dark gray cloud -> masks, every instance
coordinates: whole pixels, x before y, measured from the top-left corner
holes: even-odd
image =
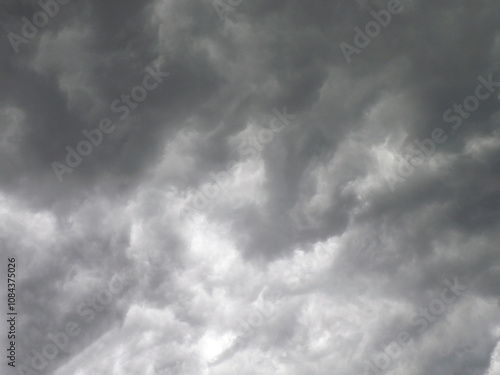
[[[8,33],[22,35],[23,17],[29,20],[41,9],[37,1],[5,1],[0,10],[3,36],[0,40],[0,234],[5,257],[15,256],[18,263],[18,364],[31,365],[30,349],[42,353],[48,334],[62,331],[70,320],[81,323],[82,333],[44,369],[44,373],[168,374],[173,373],[312,374],[369,372],[370,363],[379,363],[405,330],[412,340],[377,374],[402,373],[500,374],[498,211],[499,207],[499,87],[494,86],[474,109],[460,115],[483,78],[499,82],[500,5],[494,0],[456,1],[407,0],[365,48],[355,45],[356,28],[363,30],[374,19],[373,12],[387,15],[388,1],[231,1],[225,20],[221,20],[211,0],[71,1],[65,4],[15,53]],[[68,145],[74,149],[106,117],[116,126],[60,183],[51,163],[65,163]],[[87,324],[76,311],[120,273],[128,275],[128,285]],[[134,101],[124,120],[110,106],[142,84],[151,70],[168,73],[142,102]],[[420,333],[418,321],[455,277],[468,288]],[[415,144],[430,138],[437,127],[447,136],[403,178],[397,174],[421,152]],[[347,61],[340,46],[343,41],[359,49]],[[447,110],[463,118],[458,129],[445,119]],[[277,111],[291,116],[280,131]],[[273,302],[269,290],[279,290],[284,296]],[[323,248],[332,251],[327,259],[319,256]],[[269,142],[261,138],[264,131],[273,136]],[[273,313],[259,313],[268,306]]]

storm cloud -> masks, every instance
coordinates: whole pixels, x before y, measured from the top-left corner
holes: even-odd
[[[356,0],[251,0],[70,0],[5,0],[0,9],[3,36],[0,40],[0,235],[3,263],[15,256],[17,265],[17,305],[16,369],[1,363],[11,374],[243,374],[407,374],[500,375],[500,234],[499,230],[500,196],[500,3],[492,0]],[[68,335],[67,346],[50,339],[61,332]],[[49,345],[57,349],[56,355],[48,359]],[[121,288],[110,285],[118,276]]]

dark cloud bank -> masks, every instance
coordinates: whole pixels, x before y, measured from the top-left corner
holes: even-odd
[[[0,78],[0,238],[3,260],[17,258],[17,308],[16,369],[3,357],[2,373],[23,374],[310,374],[500,374],[500,231],[500,111],[500,3],[492,0],[381,0],[333,1],[317,0],[195,0],[49,1],[7,0],[1,5]]]

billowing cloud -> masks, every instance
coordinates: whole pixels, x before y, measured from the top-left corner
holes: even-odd
[[[499,170],[500,31],[498,25],[500,6],[495,0],[465,1],[397,0],[321,1],[204,0],[96,1],[6,1],[0,13],[4,36],[0,42],[0,69],[0,241],[5,259],[16,257],[16,368],[9,371],[21,374],[255,374],[421,374],[435,372],[463,375],[500,374],[499,255],[498,245]]]

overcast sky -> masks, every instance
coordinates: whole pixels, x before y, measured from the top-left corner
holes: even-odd
[[[76,0],[66,1],[4,0],[0,6],[0,230],[2,283],[6,283],[7,258],[16,257],[17,354],[15,370],[2,355],[2,374],[145,375],[189,374],[386,375],[500,375],[500,107],[500,3],[496,0],[236,0]],[[55,342],[48,336],[60,338],[57,355],[50,359]],[[6,306],[6,284],[2,284],[1,305]],[[2,334],[2,352],[7,345],[6,334]]]

